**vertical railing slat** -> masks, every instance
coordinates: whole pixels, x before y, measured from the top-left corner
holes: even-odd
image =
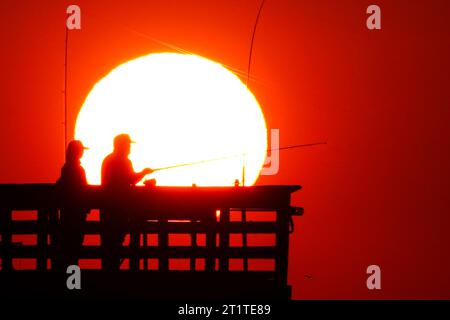
[[[215,271],[215,259],[216,237],[216,227],[217,223],[216,216],[215,212],[205,211],[205,220],[209,227],[209,229],[206,234],[206,244],[208,256],[205,259],[205,271]]]
[[[48,237],[47,237],[49,217],[49,211],[46,209],[39,209],[37,215],[37,251],[38,249],[37,256],[37,270],[46,270],[47,266],[47,257]]]
[[[11,254],[12,250],[12,238],[11,229],[12,211],[8,209],[1,209],[0,214],[0,223],[3,230],[1,236],[1,244],[0,242],[1,250],[2,267],[1,270],[4,271],[12,271],[12,258]]]
[[[242,245],[244,250],[246,250],[248,246],[247,237],[247,232],[244,231],[242,234],[242,241],[243,241]],[[247,220],[246,208],[242,209],[242,217],[241,219],[243,224],[246,224]],[[248,259],[249,258],[245,257],[243,259],[243,269],[244,271],[248,271]]]
[[[197,221],[195,220],[191,220],[191,225],[193,228],[193,230],[190,235],[191,243],[191,248],[195,251],[197,248],[197,234],[194,229]],[[196,259],[194,256],[191,256],[190,259],[190,271],[195,271]]]
[[[160,253],[159,260],[159,271],[165,272],[169,270],[169,263],[167,254],[167,250],[169,245],[168,222],[168,219],[160,219],[159,221],[160,225],[160,229],[158,235],[158,248]]]
[[[130,270],[136,271],[139,270],[139,259],[140,237],[140,233],[138,227],[138,220],[134,219],[131,219],[130,238],[130,253],[129,262]]]
[[[228,251],[230,243],[230,237],[229,232],[226,228],[230,221],[230,208],[222,208],[220,211],[220,226],[221,226],[219,242],[220,253],[219,266],[219,271],[229,271],[229,256]]]
[[[278,284],[283,286],[287,285],[288,258],[289,248],[289,218],[287,213],[285,210],[279,209],[277,212],[276,220],[277,224],[276,245],[278,254],[275,260],[275,266],[276,276]]]

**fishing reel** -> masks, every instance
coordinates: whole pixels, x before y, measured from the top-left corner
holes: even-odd
[[[155,187],[156,185],[156,179],[148,179],[144,181],[143,184],[147,187]]]

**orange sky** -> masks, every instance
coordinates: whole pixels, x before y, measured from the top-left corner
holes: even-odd
[[[289,282],[294,285],[294,298],[386,298],[450,298],[450,259],[448,255],[450,198],[448,194],[450,181],[449,97],[450,53],[450,3],[446,1],[375,1],[382,9],[382,31],[369,31],[365,25],[367,1],[325,1],[267,0],[261,16],[255,41],[251,74],[258,79],[248,84],[262,106],[269,128],[280,128],[281,146],[327,140],[326,146],[286,151],[281,155],[280,171],[277,175],[261,177],[257,184],[300,184],[305,188],[294,196],[294,204],[305,207],[305,216],[296,220],[296,230],[291,239]],[[151,40],[155,38],[208,58],[242,70],[246,70],[252,29],[260,1],[149,1],[127,0],[126,5],[109,1],[24,1],[2,0],[0,4],[0,90],[2,99],[0,110],[0,183],[52,182],[57,179],[63,160],[63,82],[65,9],[70,4],[78,4],[82,11],[82,31],[71,31],[69,47],[69,134],[73,135],[73,125],[82,103],[93,85],[114,67],[140,55],[171,50]],[[379,264],[382,271],[382,291],[367,291],[365,269],[371,264]]]

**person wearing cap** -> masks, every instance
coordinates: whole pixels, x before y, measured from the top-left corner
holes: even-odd
[[[148,174],[153,172],[151,168],[146,168],[140,172],[136,173],[133,168],[131,160],[128,157],[131,150],[131,143],[136,143],[131,140],[129,134],[119,134],[114,139],[114,149],[112,153],[105,158],[102,165],[101,174],[102,186],[109,189],[125,189],[136,184]]]
[[[117,205],[130,188],[140,181],[148,174],[153,172],[151,168],[146,168],[140,172],[135,172],[131,161],[128,157],[131,150],[131,143],[134,143],[128,134],[119,134],[114,139],[114,151],[103,160],[101,171],[101,177],[102,185],[110,201],[111,207],[101,210],[101,218],[105,227],[102,236],[102,244],[105,250],[105,257],[102,263],[102,268],[110,270],[118,270],[120,266],[120,260],[117,253],[122,245],[127,232],[123,230],[123,226],[129,223],[129,218],[128,213],[116,207],[126,207],[126,204],[117,206]]]
[[[83,231],[87,215],[89,210],[82,207],[80,203],[82,196],[83,190],[87,185],[86,175],[80,161],[84,153],[85,148],[80,140],[73,140],[68,145],[66,152],[66,160],[61,170],[61,175],[57,182],[57,190],[61,205],[60,208],[60,226],[59,231],[56,235],[56,239],[58,257],[55,260],[55,269],[61,269],[65,271],[68,266],[77,264],[80,251],[84,239]]]

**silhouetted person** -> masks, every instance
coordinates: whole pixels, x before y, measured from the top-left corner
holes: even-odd
[[[58,251],[58,257],[55,262],[55,268],[58,269],[66,270],[67,266],[78,263],[79,254],[83,241],[83,231],[87,215],[89,211],[80,205],[80,200],[85,187],[87,186],[87,182],[85,172],[80,162],[85,148],[81,142],[77,140],[73,140],[68,145],[66,152],[66,161],[61,170],[61,175],[57,182],[57,188],[61,202],[60,219],[60,227],[56,239]]]
[[[120,201],[128,192],[131,188],[148,174],[153,173],[152,169],[147,168],[137,174],[134,170],[132,164],[128,157],[132,141],[128,134],[120,134],[114,138],[114,151],[103,160],[101,173],[102,185],[109,199],[113,202],[109,208],[105,208],[101,213],[104,229],[102,236],[102,244],[105,253],[105,257],[103,263],[103,269],[116,270],[120,268],[120,260],[118,253],[124,241],[127,232],[123,229],[129,222],[128,212],[124,212],[120,207],[125,207],[127,203],[117,206]]]

